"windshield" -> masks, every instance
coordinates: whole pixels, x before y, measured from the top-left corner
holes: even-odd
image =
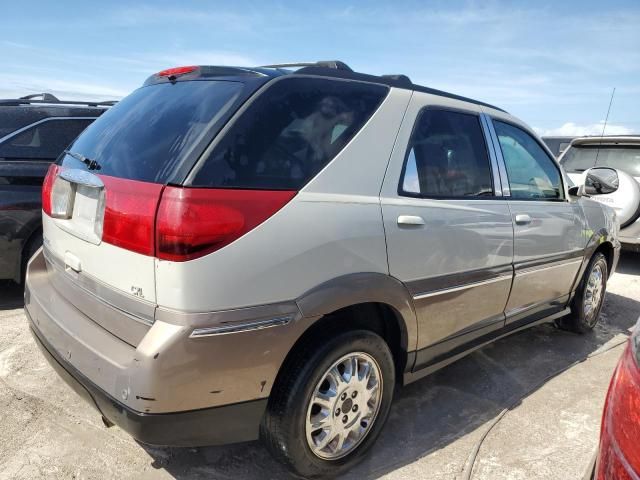
[[[596,166],[596,157],[597,159],[597,166],[604,166],[619,169],[635,177],[640,177],[640,146],[607,146],[598,148],[597,144],[587,146],[573,146],[568,149],[561,162],[566,171],[571,172],[582,172],[589,168]]]
[[[92,168],[101,174],[142,181],[161,183],[168,182],[179,165],[187,158],[200,154],[220,128],[227,117],[240,100],[243,84],[238,82],[218,81],[184,81],[173,83],[163,83],[139,88],[109,110],[90,126],[67,150],[77,155],[65,155],[62,162],[64,166],[83,169]],[[86,162],[81,161],[82,156],[86,158]]]

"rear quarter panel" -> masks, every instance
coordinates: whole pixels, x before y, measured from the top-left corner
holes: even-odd
[[[292,300],[328,280],[353,273],[367,272],[388,273],[385,239],[379,199],[381,185],[398,130],[411,95],[410,91],[391,89],[390,93],[364,127],[351,141],[291,202],[261,225],[233,243],[207,256],[187,262],[156,261],[157,302],[159,306],[190,312],[211,311]]]

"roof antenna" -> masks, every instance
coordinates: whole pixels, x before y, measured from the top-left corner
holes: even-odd
[[[598,159],[600,148],[602,144],[603,139],[608,121],[609,116],[614,96],[616,88],[614,86],[612,93],[606,116],[601,135],[600,142],[599,142],[595,160],[594,167],[598,165]]]

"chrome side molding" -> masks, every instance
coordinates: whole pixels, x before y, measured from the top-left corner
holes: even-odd
[[[286,316],[278,317],[267,319],[245,322],[241,322],[216,326],[199,328],[194,329],[190,335],[190,338],[197,338],[228,334],[249,331],[257,330],[279,326],[283,326],[289,324],[293,319],[295,315],[288,315]]]
[[[495,277],[489,279],[476,282],[469,283],[449,288],[442,289],[425,292],[413,295],[413,300],[419,300],[427,298],[434,296],[452,293],[476,287],[494,283],[501,281],[510,280],[514,277],[511,273],[507,275],[499,275]]]

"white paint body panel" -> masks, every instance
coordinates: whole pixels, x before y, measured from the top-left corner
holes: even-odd
[[[407,90],[391,89],[390,93],[368,122],[341,152],[286,206],[262,224],[231,244],[209,255],[187,262],[173,262],[156,260],[157,302],[162,307],[190,312],[211,311],[292,300],[324,282],[347,274],[367,272],[388,273],[385,238],[379,201],[379,193],[396,137],[411,95]]]
[[[292,300],[325,281],[345,274],[365,272],[387,273],[386,250],[379,206],[373,197],[366,203],[356,199],[348,203],[337,202],[329,197],[322,199],[315,195],[301,194],[270,219],[238,240],[218,251],[190,262],[173,262],[157,260],[157,295],[159,306],[191,312],[220,310]]]
[[[54,219],[43,213],[43,235],[45,247],[59,258],[64,259],[73,258],[73,265],[68,265],[74,269],[124,293],[130,295],[133,287],[139,287],[145,300],[155,302],[155,289],[154,258],[134,252],[102,242],[97,245],[82,239],[62,229],[58,224],[65,221]]]

